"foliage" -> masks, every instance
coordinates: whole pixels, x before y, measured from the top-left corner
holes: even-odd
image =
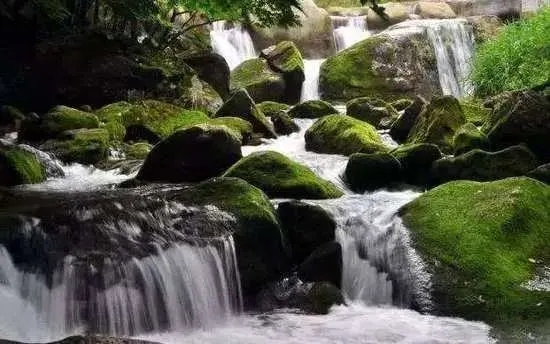
[[[487,42],[479,48],[474,61],[472,79],[475,85],[477,94],[481,96],[493,95],[505,91],[532,87],[550,81],[550,45],[548,45],[548,37],[550,37],[550,7],[547,7],[534,16],[509,25],[499,34],[495,40]]]

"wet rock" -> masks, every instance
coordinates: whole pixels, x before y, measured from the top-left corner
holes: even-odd
[[[5,186],[14,186],[24,184],[33,184],[42,182],[46,180],[46,168],[34,154],[14,145],[10,145],[0,144],[0,185]]]
[[[402,180],[402,170],[400,162],[392,155],[387,153],[370,154],[356,153],[351,155],[344,173],[344,177],[347,184],[354,192],[362,193],[366,191],[371,191],[376,189],[389,187]]]
[[[400,143],[406,140],[418,117],[428,102],[421,97],[417,96],[414,99],[412,104],[407,107],[404,111],[393,123],[390,129],[390,136],[396,141]]]
[[[297,272],[299,278],[306,282],[318,282],[327,281],[340,288],[341,282],[343,265],[342,260],[342,248],[340,244],[334,241],[332,241],[320,246],[307,257],[299,266]]]
[[[283,111],[276,112],[271,115],[271,120],[273,124],[275,132],[280,135],[289,135],[300,130],[299,126],[289,117],[287,113]]]
[[[290,108],[290,106],[286,104],[269,101],[265,101],[267,102],[263,102],[256,105],[261,112],[263,112],[265,116],[270,117],[282,111],[285,112]]]
[[[251,123],[247,121],[237,117],[220,117],[211,119],[206,123],[213,125],[222,125],[227,127],[232,130],[240,137],[242,145],[250,143],[253,135],[253,131]]]
[[[203,80],[212,86],[215,91],[225,100],[229,97],[229,88],[230,70],[228,64],[222,56],[214,53],[205,53],[201,54],[184,57],[183,61],[195,71],[200,79]]]
[[[470,123],[466,123],[457,131],[453,140],[454,152],[455,155],[459,155],[475,149],[487,150],[490,146],[490,144],[487,136],[477,128],[474,124]]]
[[[433,162],[443,157],[443,155],[439,148],[435,145],[431,144],[414,144],[410,145],[402,145],[391,151],[390,154],[394,156],[401,164],[403,180],[409,184],[423,187],[427,185],[430,177],[430,173]]]
[[[308,118],[315,119],[323,117],[328,115],[337,114],[338,112],[333,106],[326,102],[321,100],[310,100],[294,106],[288,112],[289,116],[293,118]]]
[[[246,89],[251,98],[256,102],[272,101],[279,102],[284,102],[285,84],[283,76],[272,70],[267,61],[261,58],[246,60],[234,69],[231,74],[231,87],[234,89]]]
[[[103,160],[107,159],[109,155],[109,133],[104,129],[78,129],[64,132],[63,134],[59,135],[59,139],[47,141],[39,147],[45,151],[53,153],[57,158],[66,163],[78,163],[88,165],[96,164]]]
[[[379,99],[372,99],[368,97],[360,97],[362,98],[357,98],[350,101],[346,104],[346,114],[351,117],[364,121],[372,125],[378,129],[389,129],[399,115],[396,109],[391,105]]]
[[[526,176],[534,179],[538,180],[547,184],[550,184],[550,164],[545,164],[536,168],[529,172]]]

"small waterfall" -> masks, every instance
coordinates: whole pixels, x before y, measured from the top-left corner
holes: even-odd
[[[232,217],[212,207],[200,208],[188,208],[174,201],[145,197],[140,200],[100,198],[88,194],[83,200],[74,202],[79,206],[59,204],[56,211],[45,210],[52,215],[14,216],[9,238],[0,244],[0,304],[10,306],[0,309],[0,338],[29,342],[45,342],[84,332],[122,336],[173,330],[210,327],[226,320],[242,309],[242,302],[235,247],[231,234],[223,234],[233,225]],[[215,231],[202,237],[196,237],[196,229]],[[88,197],[93,197],[93,206]]]
[[[212,24],[212,30],[210,33],[211,42],[213,50],[225,58],[231,70],[232,70],[244,61],[250,59],[257,57],[253,42],[248,32],[237,23],[231,24],[225,21],[217,21]]]
[[[316,100],[320,99],[319,90],[319,78],[320,70],[321,66],[325,59],[316,59],[314,60],[304,60],[304,64],[305,80],[302,86],[301,101],[302,102],[310,100]]]
[[[331,16],[333,27],[333,32],[336,50],[340,51],[349,47],[360,41],[364,40],[370,36],[368,29],[366,16]]]

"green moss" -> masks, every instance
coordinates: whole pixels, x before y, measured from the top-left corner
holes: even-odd
[[[138,159],[142,160],[146,158],[150,151],[151,151],[152,147],[153,146],[148,143],[144,142],[140,142],[129,146],[126,149],[126,157],[130,159]]]
[[[384,152],[388,150],[384,145],[380,136],[372,125],[345,115],[330,115],[317,120],[305,133],[306,149],[320,153],[350,155],[354,153],[368,153]]]
[[[416,120],[415,124],[411,130],[407,139],[407,143],[432,143],[438,145],[442,151],[447,152],[452,151],[453,144],[453,140],[455,133],[466,121],[463,111],[458,101],[453,97],[447,95],[442,97],[435,97],[422,112]]]
[[[482,125],[486,121],[489,116],[490,110],[484,107],[480,101],[474,100],[461,100],[460,103],[463,111],[466,118],[466,121],[472,123],[477,126]]]
[[[264,115],[270,117],[275,114],[276,114],[281,111],[287,111],[290,107],[289,105],[276,102],[269,101],[265,101],[256,105],[260,111],[264,113]]]
[[[463,154],[474,149],[488,149],[490,144],[487,136],[482,132],[473,124],[469,122],[464,125],[457,131],[453,140],[454,151],[455,155]]]
[[[324,101],[320,100],[310,100],[297,105],[293,107],[288,111],[288,115],[293,118],[312,118],[314,119],[333,114],[337,114],[338,112],[332,105]]]
[[[57,106],[44,116],[41,127],[44,132],[44,135],[48,137],[54,137],[65,131],[84,128],[99,128],[99,121],[96,115],[64,106]]]
[[[290,72],[299,70],[304,71],[304,64],[301,53],[293,42],[289,41],[284,41],[277,44],[274,48],[268,55],[276,60],[276,67],[280,69],[283,72]]]
[[[231,72],[231,80],[230,78],[231,88],[235,89],[242,88],[248,89],[256,85],[264,85],[270,82],[277,82],[281,80],[280,75],[271,71],[266,60],[259,58],[247,60],[242,63]]]
[[[109,134],[107,130],[103,129],[81,129],[67,132],[65,137],[60,140],[47,141],[42,148],[53,152],[61,160],[68,163],[76,162],[83,164],[95,164],[108,158],[109,142]]]
[[[249,142],[252,136],[253,131],[252,126],[249,122],[243,119],[236,117],[218,117],[208,121],[208,124],[217,125],[223,125],[236,132],[240,136],[240,140],[243,144]]]
[[[403,98],[405,99],[400,99],[392,102],[391,104],[397,111],[401,111],[412,105],[414,101],[410,99],[407,99]]]
[[[530,291],[521,286],[535,277],[536,267],[548,266],[550,262],[550,232],[547,227],[550,222],[550,187],[531,179],[522,177],[486,183],[459,181],[446,184],[430,191],[404,207],[401,211],[405,224],[410,228],[414,244],[433,274],[433,295],[443,312],[472,319],[495,320],[517,317],[541,318],[547,317],[550,311],[550,293]]]
[[[1,157],[0,162],[0,170],[1,179],[0,184],[9,186],[23,184],[33,184],[45,181],[46,177],[46,172],[44,167],[38,160],[35,155],[16,147],[12,147],[8,148],[3,148],[0,152]]]
[[[243,179],[255,186],[261,189],[271,198],[323,199],[334,198],[340,197],[343,193],[333,184],[318,177],[308,168],[291,160],[283,155],[273,151],[266,151],[252,154],[242,159],[228,170],[224,175],[226,177],[235,177]]]
[[[390,128],[394,121],[398,118],[399,114],[397,110],[390,104],[380,99],[367,97],[361,97],[352,100],[346,103],[346,115],[359,119],[368,123],[379,129],[386,129]]]

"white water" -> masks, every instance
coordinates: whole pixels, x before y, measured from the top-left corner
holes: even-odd
[[[325,59],[319,59],[309,60],[305,59],[304,62],[304,69],[305,79],[303,85],[302,84],[301,103],[310,100],[316,100],[320,99],[319,90],[319,80],[320,70],[321,66]]]
[[[53,277],[53,288],[49,288],[43,275],[20,271],[14,265],[8,252],[0,246],[0,305],[0,338],[29,342],[41,342],[54,340],[85,331],[116,335],[127,335],[168,329],[173,331],[195,328],[211,327],[226,320],[242,308],[238,272],[232,238],[220,238],[217,243],[206,245],[177,244],[166,250],[158,250],[157,254],[141,259],[134,259],[122,265],[108,266],[101,274],[105,280],[120,275],[123,281],[104,290],[98,290],[80,275],[69,257],[65,259],[63,265],[55,270]]]
[[[250,59],[257,57],[253,42],[248,32],[241,27],[239,23],[231,24],[225,21],[219,21],[212,24],[212,30],[210,33],[212,47],[214,51],[224,57],[230,68],[232,70],[244,61]]]
[[[370,35],[367,24],[367,16],[333,16],[331,17],[333,28],[333,33],[336,50],[340,51],[352,46],[352,45],[369,37]]]

